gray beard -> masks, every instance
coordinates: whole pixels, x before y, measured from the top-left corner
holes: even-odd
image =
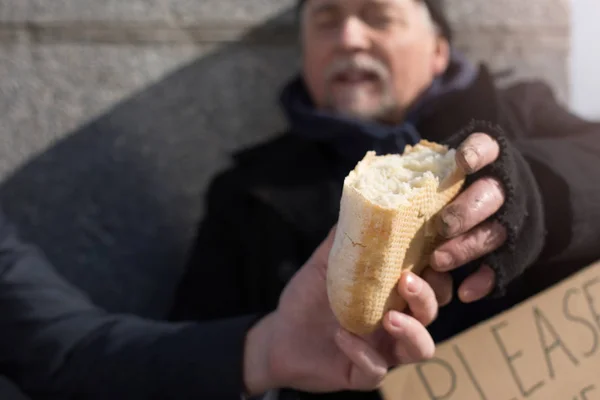
[[[375,121],[387,124],[398,123],[399,115],[403,114],[394,98],[387,94],[382,97],[377,107],[364,111],[352,109],[340,109],[335,106],[333,100],[329,98],[326,104],[326,109],[336,114],[368,121]]]
[[[381,123],[390,124],[399,122],[403,113],[390,88],[390,83],[385,79],[381,79],[380,84],[383,89],[378,106],[368,110],[340,109],[335,106],[335,101],[328,87],[328,96],[326,97],[325,108],[329,111],[337,114],[368,121],[376,121]]]

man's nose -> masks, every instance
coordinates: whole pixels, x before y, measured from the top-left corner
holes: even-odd
[[[348,51],[365,50],[369,45],[368,33],[366,26],[358,19],[353,17],[345,20],[344,24],[341,27],[338,38],[338,44],[341,49]]]

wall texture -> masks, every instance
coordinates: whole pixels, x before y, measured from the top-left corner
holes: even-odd
[[[28,239],[41,246],[63,275],[87,292],[100,305],[112,311],[131,312],[150,317],[161,317],[167,308],[195,223],[202,214],[202,193],[211,175],[226,165],[228,152],[275,134],[283,122],[276,106],[277,90],[298,64],[290,0],[52,0],[0,0],[0,202]],[[568,99],[569,0],[469,0],[448,0],[457,31],[457,45],[475,59],[488,60],[497,71],[515,68],[514,78],[537,76],[550,80],[563,100]]]
[[[600,101],[598,101],[598,93],[600,93],[600,78],[598,71],[600,64],[600,53],[597,49],[594,39],[600,36],[600,24],[598,24],[598,16],[600,16],[600,2],[596,0],[577,0],[572,3],[571,22],[572,26],[571,39],[572,44],[570,69],[571,81],[571,105],[574,111],[585,117],[600,120]]]

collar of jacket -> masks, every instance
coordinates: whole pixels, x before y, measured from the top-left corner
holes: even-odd
[[[477,68],[473,65],[458,51],[453,51],[449,67],[444,75],[434,80],[430,87],[412,105],[402,123],[395,125],[390,125],[338,115],[315,108],[314,104],[311,100],[303,78],[299,75],[290,81],[283,89],[280,96],[280,104],[288,120],[292,134],[313,141],[328,143],[345,158],[355,164],[367,151],[372,150],[380,154],[401,153],[406,145],[414,145],[422,138],[416,127],[421,119],[431,113],[439,99],[446,95],[469,88],[477,77]]]

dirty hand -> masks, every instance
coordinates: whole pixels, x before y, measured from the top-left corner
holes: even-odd
[[[484,176],[474,182],[450,204],[442,210],[439,216],[439,232],[447,240],[432,253],[429,267],[422,276],[436,291],[440,305],[444,305],[450,302],[452,297],[452,281],[449,272],[496,250],[506,241],[507,235],[506,229],[498,222],[489,218],[499,210],[505,201],[505,192],[500,182],[494,178]],[[489,135],[482,133],[473,133],[458,148],[456,154],[457,165],[467,174],[474,174],[498,159],[500,149],[498,143]],[[466,303],[477,301],[490,294],[493,289],[495,281],[494,271],[488,265],[481,265],[477,271],[468,277],[460,286],[458,292],[459,299]]]

